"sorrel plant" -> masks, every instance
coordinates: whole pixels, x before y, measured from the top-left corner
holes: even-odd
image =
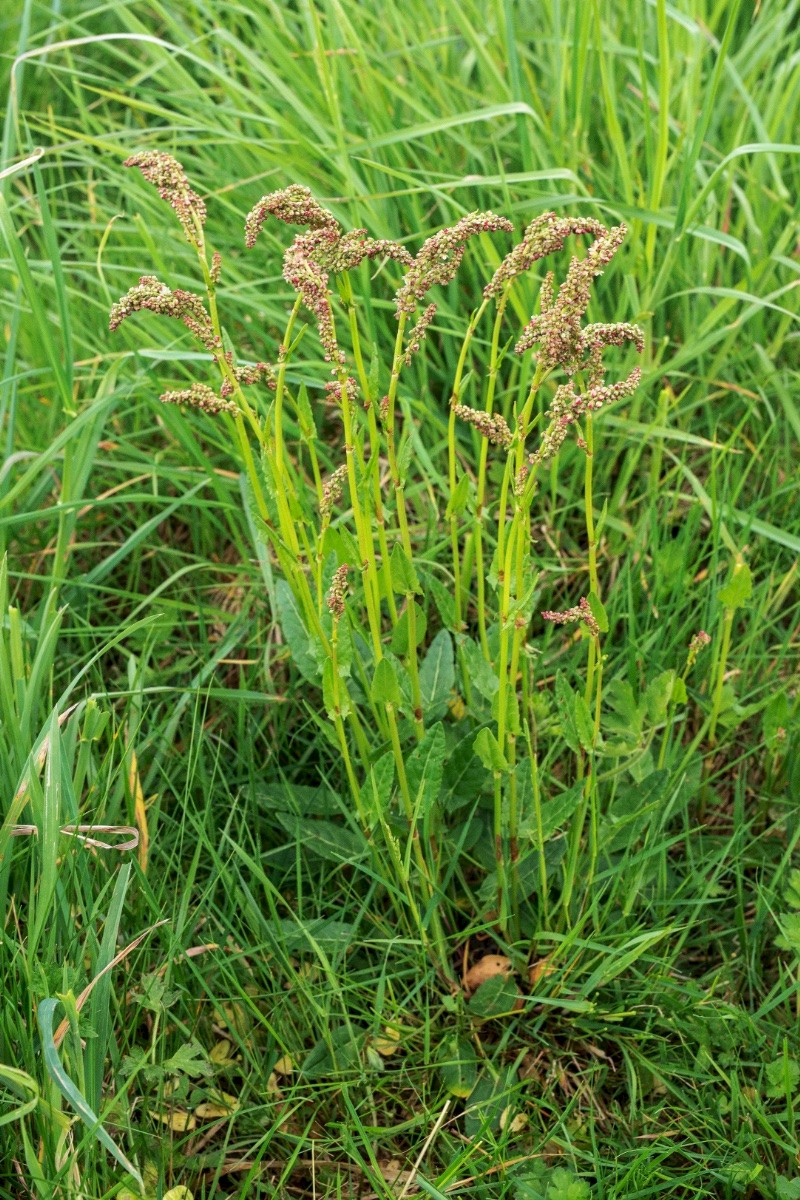
[[[204,347],[217,370],[216,386],[203,381],[162,394],[162,401],[197,407],[228,422],[244,466],[255,523],[279,570],[277,617],[297,668],[318,689],[359,825],[383,878],[394,879],[393,901],[445,972],[450,973],[447,939],[454,929],[445,902],[454,844],[440,797],[444,760],[457,756],[472,779],[479,775],[474,811],[485,806],[494,852],[482,916],[501,937],[512,941],[531,928],[525,905],[535,900],[537,922],[571,921],[596,874],[602,803],[598,786],[605,618],[592,485],[596,414],[632,394],[641,380],[638,366],[614,383],[606,380],[606,349],[643,349],[643,334],[635,323],[585,323],[594,281],[617,254],[627,231],[589,218],[538,214],[491,276],[463,337],[449,399],[448,460],[443,535],[450,557],[447,589],[422,563],[423,540],[432,518],[428,501],[408,496],[415,479],[414,457],[399,405],[404,372],[421,352],[438,308],[430,293],[454,280],[470,239],[513,232],[512,222],[491,212],[474,212],[426,239],[414,256],[398,242],[372,238],[362,229],[348,230],[303,187],[294,185],[263,197],[247,216],[245,242],[252,249],[268,219],[302,227],[284,254],[283,276],[296,294],[273,363],[240,361],[223,332],[217,297],[223,262],[205,240],[206,209],[178,162],[165,153],[147,152],[129,158],[172,208],[197,256],[204,294],[173,288],[147,274],[112,308],[111,330],[136,311],[147,310],[178,319]],[[585,459],[584,511],[587,586],[564,611],[543,610],[545,621],[576,625],[586,645],[585,685],[579,692],[558,675],[555,696],[565,756],[563,795],[543,797],[539,788],[534,623],[541,582],[531,541],[538,487],[573,432]],[[289,374],[305,331],[302,314],[311,313],[328,372],[323,398],[341,419],[341,462],[325,476],[314,405]],[[350,275],[366,259],[375,263],[378,289],[395,272],[394,352],[384,369],[370,356]],[[507,342],[509,301],[514,284],[574,238],[588,239],[588,250],[571,258],[561,284],[550,270],[541,278],[537,313]],[[490,366],[483,379],[470,374],[471,345],[484,321],[489,322]],[[558,856],[548,853],[553,832],[566,826]],[[441,630],[429,641],[426,612],[430,607]],[[574,895],[580,859],[583,891]],[[503,386],[504,372],[512,373],[517,386]],[[287,426],[301,433],[288,443]]]

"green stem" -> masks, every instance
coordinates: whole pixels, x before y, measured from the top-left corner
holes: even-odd
[[[481,438],[475,516],[473,524],[473,535],[476,581],[476,594],[479,637],[482,650],[487,661],[490,659],[487,632],[485,593],[485,570],[483,554],[482,535],[487,476],[488,450],[488,441]],[[485,409],[486,413],[492,413],[498,372],[499,342],[500,330],[508,297],[509,284],[498,301],[492,335]],[[464,575],[467,574],[465,557]]]

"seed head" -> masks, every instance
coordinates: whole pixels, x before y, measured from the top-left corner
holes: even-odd
[[[499,414],[493,414],[480,410],[474,409],[465,405],[455,404],[451,407],[456,416],[474,426],[482,436],[486,437],[491,443],[499,445],[506,449],[510,447],[512,440],[512,433],[505,419]]]
[[[322,485],[322,498],[320,504],[320,512],[323,517],[329,516],[335,503],[339,498],[342,492],[343,482],[347,475],[347,464],[341,464]]]
[[[430,304],[425,309],[409,333],[404,354],[404,362],[406,366],[410,365],[412,358],[419,350],[427,335],[427,330],[433,319],[437,310],[436,304]]]
[[[687,661],[687,667],[691,667],[694,663],[698,655],[712,640],[710,636],[707,632],[701,630],[692,637],[689,645]]]
[[[164,392],[160,397],[161,403],[184,405],[194,407],[213,415],[223,412],[234,414],[238,411],[237,405],[216,394],[210,386],[196,381],[189,388]]]
[[[336,379],[325,384],[325,392],[330,399],[341,406],[346,400],[352,412],[358,398],[358,387],[356,379],[350,376],[343,381]]]
[[[225,357],[232,370],[237,383],[241,386],[253,385],[263,381],[270,390],[276,390],[276,380],[274,366],[265,362],[260,362],[250,365],[233,366],[233,353],[227,352]],[[233,394],[234,386],[231,380],[227,377],[223,380],[220,390],[223,397]]]
[[[583,597],[577,606],[561,612],[551,611],[543,611],[541,614],[544,619],[555,624],[566,624],[576,622],[583,622],[592,636],[599,637],[600,631],[598,623],[593,614],[587,598]]]
[[[218,340],[213,331],[210,318],[199,296],[181,289],[172,290],[154,276],[142,276],[137,284],[113,305],[110,313],[109,330],[115,332],[125,318],[138,311],[147,310],[180,320],[205,347],[213,352],[218,349]]]
[[[302,297],[303,302],[315,318],[326,362],[332,362],[334,368],[344,362],[344,356],[338,346],[333,315],[328,288],[328,273],[315,258],[313,247],[308,245],[307,239],[309,235],[298,235],[284,254],[284,278]]]
[[[412,314],[433,285],[446,285],[453,279],[463,258],[467,241],[479,233],[502,230],[511,231],[514,225],[506,219],[488,211],[472,213],[460,219],[454,226],[445,228],[425,241],[411,264],[396,295],[396,315]]]
[[[627,232],[623,224],[603,234],[590,247],[583,260],[573,256],[565,280],[554,299],[552,297],[552,284],[548,281],[540,314],[532,318],[515,347],[516,353],[522,353],[538,343],[541,347],[536,359],[546,371],[560,365],[570,375],[579,369],[584,355],[584,348],[581,338],[581,321],[588,307],[592,281],[601,274],[618,250]]]
[[[607,234],[607,229],[598,221],[588,218],[558,218],[554,212],[546,212],[535,218],[528,226],[521,242],[507,255],[484,290],[484,297],[499,297],[505,288],[514,278],[530,269],[535,262],[562,249],[569,235],[593,234],[596,238]]]
[[[343,564],[334,573],[331,585],[326,597],[327,608],[336,622],[344,614],[347,591],[347,577],[349,570],[349,564]]]
[[[250,211],[245,222],[245,246],[250,249],[254,246],[262,227],[269,216],[290,225],[307,226],[313,230],[322,228],[339,229],[338,223],[332,213],[322,207],[313,197],[309,188],[294,184],[262,197]]]
[[[199,195],[191,188],[183,167],[173,156],[161,151],[149,151],[135,154],[126,160],[123,166],[139,168],[145,179],[157,187],[160,197],[173,208],[188,240],[194,245],[198,244],[206,218],[206,207]]]

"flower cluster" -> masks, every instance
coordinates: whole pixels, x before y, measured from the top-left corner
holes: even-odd
[[[234,414],[238,411],[237,404],[216,394],[211,387],[203,383],[195,382],[189,388],[164,392],[160,397],[162,403],[184,405],[194,407],[213,415],[223,412]]]
[[[232,352],[226,352],[225,357],[236,381],[241,386],[249,386],[264,381],[270,390],[275,390],[276,386],[275,369],[270,363],[260,362],[250,365],[234,366]],[[223,381],[220,390],[223,397],[231,395],[234,390],[234,385],[230,378],[226,377]]]
[[[343,483],[348,471],[347,464],[341,464],[322,485],[322,498],[320,504],[320,514],[324,517],[329,516],[335,503],[339,498],[342,492]]]
[[[206,208],[204,202],[190,186],[183,167],[168,153],[157,151],[135,153],[124,162],[124,167],[138,167],[146,180],[157,187],[159,194],[174,210],[188,240],[195,245],[199,243],[206,218]]]
[[[347,592],[347,577],[349,570],[349,564],[343,564],[334,573],[331,585],[326,597],[326,602],[328,609],[336,622],[345,612],[345,603]]]
[[[570,379],[567,383],[558,387],[547,411],[548,423],[537,450],[529,458],[530,463],[537,466],[552,459],[566,438],[570,426],[582,416],[633,394],[641,380],[641,369],[636,367],[626,379],[610,384],[595,383],[582,393],[576,391],[574,380]]]
[[[494,414],[481,410],[477,410],[462,404],[456,404],[451,407],[455,416],[471,424],[485,437],[492,443],[508,449],[512,441],[512,433],[505,419],[499,414]]]
[[[284,278],[301,296],[305,305],[314,315],[326,360],[333,364],[333,369],[344,362],[344,357],[337,344],[333,314],[328,287],[329,273],[339,274],[353,269],[366,259],[393,258],[407,265],[411,262],[411,257],[399,244],[385,239],[374,239],[366,236],[366,230],[358,229],[343,234],[337,223],[320,225],[296,237],[284,254]]]
[[[180,289],[172,290],[154,276],[142,276],[137,284],[113,305],[110,313],[109,328],[111,332],[116,331],[124,319],[136,312],[146,310],[180,320],[203,345],[213,353],[219,349],[218,339],[214,333],[209,315],[200,298],[194,293]]]
[[[576,622],[583,622],[592,636],[599,637],[600,631],[598,623],[593,614],[587,598],[583,597],[577,606],[561,612],[551,611],[543,611],[541,614],[544,619],[555,624],[566,624]]]
[[[339,229],[338,223],[332,213],[322,207],[313,197],[309,188],[299,185],[291,185],[286,188],[274,192],[262,197],[247,215],[245,223],[245,244],[248,249],[253,247],[264,224],[269,216],[289,225],[307,226],[313,229]]]
[[[356,379],[349,375],[343,382],[338,379],[327,382],[324,388],[327,396],[338,405],[342,405],[346,399],[352,412],[358,398],[358,385]]]
[[[692,666],[701,650],[710,644],[712,639],[708,633],[701,629],[698,633],[693,636],[690,642],[688,650],[687,668]]]
[[[507,285],[517,276],[526,272],[539,260],[562,249],[569,235],[591,234],[598,238],[608,232],[599,221],[589,218],[558,217],[554,212],[546,212],[537,217],[529,224],[520,243],[507,255],[484,290],[484,297],[499,297]]]
[[[516,353],[522,353],[537,343],[541,346],[537,359],[539,366],[546,371],[560,365],[569,375],[581,368],[585,354],[580,322],[588,307],[592,283],[595,277],[599,276],[617,252],[627,232],[623,224],[605,232],[593,242],[584,258],[572,257],[566,279],[553,299],[552,276],[547,276],[540,294],[540,313],[532,318],[515,347]]]
[[[410,365],[413,357],[419,350],[427,335],[427,330],[436,313],[437,307],[434,303],[426,307],[409,333],[403,360],[406,366]]]
[[[513,224],[508,220],[489,211],[468,214],[451,227],[447,227],[425,241],[411,264],[395,297],[397,318],[404,314],[412,315],[433,285],[443,285],[452,281],[463,258],[468,240],[477,234],[501,230],[509,232],[513,230]]]
[[[326,362],[332,363],[334,369],[345,361],[337,343],[333,313],[328,288],[328,273],[316,260],[305,244],[305,238],[298,236],[285,252],[283,274],[286,281],[301,297],[305,305],[315,318]]]

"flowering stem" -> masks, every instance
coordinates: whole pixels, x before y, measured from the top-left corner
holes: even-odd
[[[414,857],[421,882],[428,901],[432,929],[439,962],[446,975],[451,975],[444,931],[438,909],[436,897],[436,888],[430,868],[426,860],[418,829],[418,813],[409,787],[394,706],[390,701],[386,706],[389,721],[393,751],[398,775],[402,803],[408,826],[409,848]],[[407,867],[403,873],[408,876]],[[422,924],[419,928],[424,932]]]
[[[459,402],[464,369],[470,344],[476,329],[489,303],[488,299],[484,299],[472,316],[463,341],[458,359],[451,393],[448,432],[448,457],[450,496],[454,495],[456,487],[456,468],[457,464],[455,426],[456,418],[454,408]],[[463,628],[462,599],[463,584],[462,579],[458,531],[458,515],[451,512],[450,523],[450,534],[453,565],[455,615],[455,624],[458,631]]]
[[[717,721],[721,710],[725,674],[732,636],[732,628],[735,609],[731,607],[725,606],[721,620],[722,638],[719,655],[715,664],[715,682],[708,733],[708,740],[711,747],[715,746]]]
[[[394,439],[395,407],[400,370],[403,362],[403,337],[407,318],[405,312],[399,315],[393,358],[393,363],[387,400],[385,420],[389,463],[396,500],[397,514],[402,547],[409,563],[413,562],[413,551],[408,524],[404,495],[404,482],[399,472]],[[407,596],[408,666],[411,679],[415,729],[418,739],[424,735],[424,726],[418,666],[416,628],[416,617],[412,592]]]
[[[482,528],[486,490],[488,451],[489,445],[487,439],[481,439],[475,517],[473,524],[473,537],[477,592],[476,596],[479,637],[484,656],[488,662],[490,658],[488,643],[485,595],[485,570],[483,557]],[[492,336],[485,409],[490,414],[493,410],[498,368],[499,337],[510,285],[507,285],[498,301]]]
[[[381,639],[380,604],[380,592],[372,538],[368,531],[360,501],[355,464],[354,430],[352,422],[351,405],[346,386],[346,376],[343,371],[340,375],[340,399],[345,441],[345,451],[350,497],[360,552],[365,569],[364,590],[369,625],[376,661],[383,657]]]
[[[379,471],[380,451],[380,439],[375,413],[374,402],[363,358],[357,315],[357,309],[349,278],[345,275],[341,277],[341,294],[347,310],[354,358],[359,381],[364,397],[364,402],[367,413],[370,445],[370,468],[373,479],[374,508],[377,527],[383,580],[383,597],[387,602],[392,623],[396,624],[398,616],[391,577],[390,558],[387,540]]]

